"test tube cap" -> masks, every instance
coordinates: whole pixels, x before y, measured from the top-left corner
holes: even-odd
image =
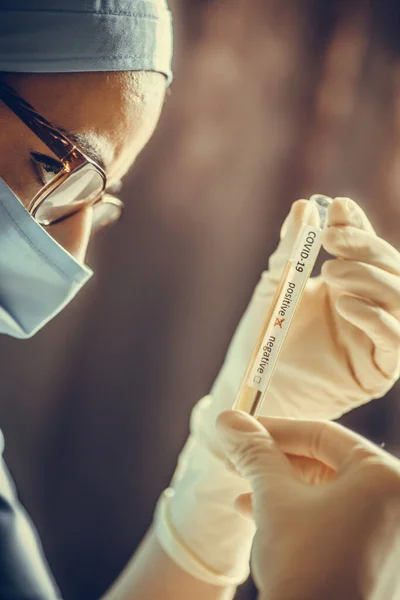
[[[332,202],[332,198],[328,196],[321,194],[315,194],[310,197],[310,202],[316,203],[320,218],[320,224],[322,230],[325,227],[328,219],[329,208]]]

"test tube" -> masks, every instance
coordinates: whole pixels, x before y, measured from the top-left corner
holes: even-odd
[[[267,393],[280,352],[294,316],[302,297],[307,282],[311,274],[322,245],[322,233],[327,224],[329,207],[333,199],[323,195],[316,194],[311,197],[303,219],[304,224],[300,231],[293,248],[292,254],[285,267],[271,306],[268,312],[250,360],[233,408],[244,411],[254,416],[259,414]]]

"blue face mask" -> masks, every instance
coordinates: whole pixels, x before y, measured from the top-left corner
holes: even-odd
[[[79,263],[54,240],[29,214],[17,197],[0,177],[0,333],[5,333],[16,338],[27,338],[32,336],[67,305],[92,275],[92,271],[87,267]]]

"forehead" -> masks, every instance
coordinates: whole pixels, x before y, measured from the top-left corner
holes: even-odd
[[[147,142],[153,132],[159,117],[165,94],[165,78],[160,73],[100,73],[54,74],[24,76],[18,83],[18,90],[43,116],[67,133],[72,132],[72,141],[77,142],[88,155],[95,153],[107,172],[108,179],[118,179],[122,177]]]

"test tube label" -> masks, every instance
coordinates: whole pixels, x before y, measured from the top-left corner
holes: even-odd
[[[309,226],[304,226],[299,238],[299,241],[286,277],[284,281],[268,326],[252,369],[248,378],[247,385],[264,392],[272,376],[273,370],[288,329],[296,308],[298,300],[310,275],[321,247],[322,230]]]

